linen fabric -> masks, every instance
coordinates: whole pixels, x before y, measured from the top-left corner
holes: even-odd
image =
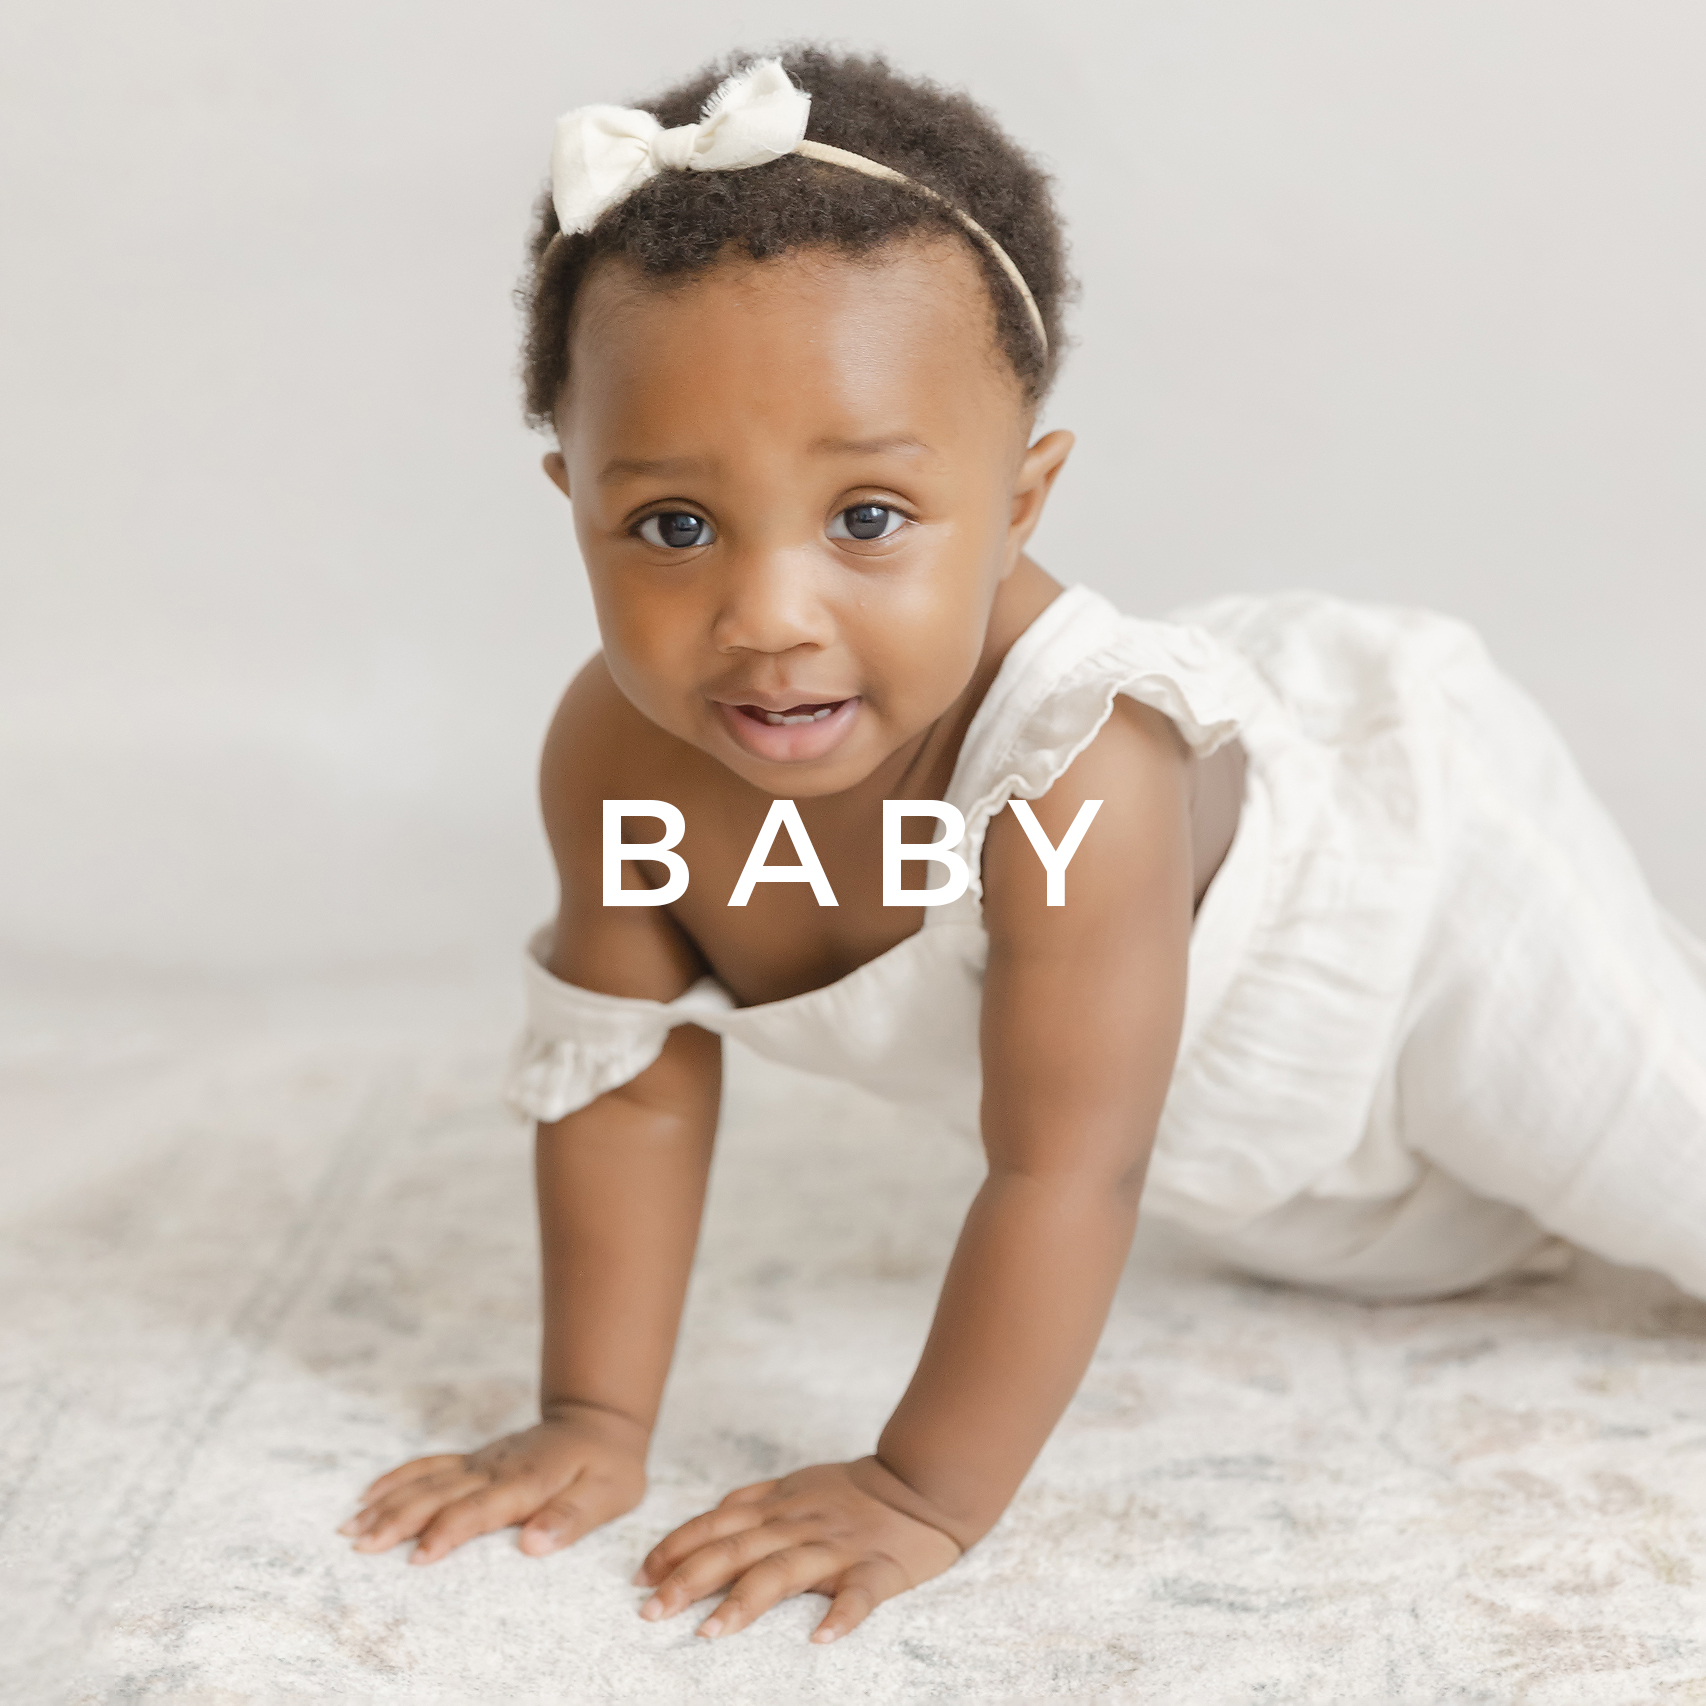
[[[550,931],[535,936],[526,963],[528,1021],[508,1081],[514,1105],[541,1120],[558,1119],[646,1068],[675,1024],[698,1023],[779,1060],[924,1107],[975,1134],[981,1087],[977,1033],[985,957],[978,856],[991,818],[1009,799],[1041,796],[1096,734],[1121,693],[1164,712],[1199,756],[1237,738],[1248,754],[1246,791],[1236,835],[1193,924],[1184,1030],[1145,1185],[1144,1210],[1186,1225],[1229,1259],[1257,1273],[1374,1298],[1436,1295],[1468,1288],[1533,1258],[1555,1233],[1613,1259],[1655,1267],[1706,1297],[1706,992],[1696,946],[1659,911],[1631,854],[1538,708],[1496,670],[1472,629],[1441,616],[1302,595],[1217,600],[1164,622],[1127,617],[1087,587],[1064,591],[1011,648],[967,733],[947,795],[964,815],[971,886],[958,902],[929,909],[918,933],[836,983],[786,1000],[741,1008],[710,978],[669,1004],[614,997],[568,986],[545,971]]]

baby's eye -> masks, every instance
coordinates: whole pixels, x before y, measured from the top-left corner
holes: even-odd
[[[905,521],[905,515],[893,508],[882,504],[869,503],[850,506],[837,514],[831,522],[828,531],[830,537],[867,541],[879,540],[891,536]]]
[[[696,547],[713,542],[715,535],[708,522],[692,512],[665,512],[647,517],[640,524],[638,530],[640,537],[650,544],[678,549]]]

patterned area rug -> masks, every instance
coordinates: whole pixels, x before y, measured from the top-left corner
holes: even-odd
[[[466,1447],[529,1418],[537,1321],[526,1132],[495,1099],[510,998],[470,985],[306,986],[274,993],[40,974],[0,992],[7,1037],[0,1540],[9,1702],[673,1702],[1022,1701],[1706,1703],[1706,1309],[1654,1277],[1579,1258],[1567,1273],[1430,1306],[1368,1308],[1248,1281],[1211,1264],[1160,1226],[1145,1227],[1085,1386],[1003,1523],[958,1566],[828,1650],[805,1642],[821,1600],[793,1602],[721,1644],[639,1621],[630,1573],[653,1539],[742,1480],[866,1450],[910,1371],[978,1161],[958,1140],[845,1090],[735,1059],[705,1239],[644,1505],[566,1554],[534,1562],[496,1534],[423,1571],[353,1554],[333,1530],[368,1477],[413,1453]]]

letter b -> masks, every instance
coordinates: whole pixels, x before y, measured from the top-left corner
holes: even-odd
[[[883,906],[945,905],[959,899],[969,889],[969,871],[965,859],[955,850],[965,837],[965,822],[958,809],[945,801],[887,800],[883,801]],[[947,868],[948,882],[926,890],[904,890],[901,885],[902,866],[906,861],[931,861]],[[924,844],[901,842],[901,820],[915,816],[934,817],[944,825],[943,838]]]
[[[603,801],[603,904],[607,906],[662,906],[680,897],[688,888],[689,870],[685,860],[672,850],[685,834],[685,821],[681,810],[668,802],[652,799],[607,799]],[[623,861],[655,862],[664,865],[671,875],[662,888],[625,889],[622,884]],[[651,843],[630,844],[622,841],[623,819],[630,816],[659,818],[665,829],[661,839]]]

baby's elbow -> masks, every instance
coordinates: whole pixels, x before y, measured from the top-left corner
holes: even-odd
[[[1050,1153],[1042,1154],[987,1139],[985,1145],[991,1179],[1022,1181],[1025,1187],[1072,1200],[1107,1205],[1134,1212],[1142,1196],[1153,1142],[1152,1135],[1141,1139],[1113,1138],[1073,1146],[1067,1154],[1060,1145],[1050,1146]]]

